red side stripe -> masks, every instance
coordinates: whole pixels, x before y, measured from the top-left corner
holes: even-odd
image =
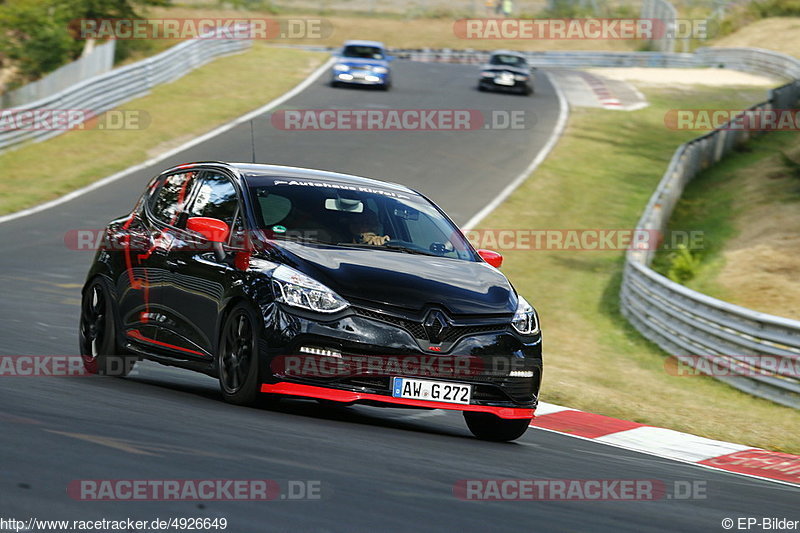
[[[146,337],[138,330],[131,330],[127,332],[128,336],[136,339],[157,345],[166,347],[177,350],[202,356],[206,355],[201,352],[181,347]]]

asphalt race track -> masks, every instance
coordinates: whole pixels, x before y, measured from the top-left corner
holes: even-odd
[[[0,517],[80,520],[133,518],[226,517],[229,532],[294,531],[720,531],[723,517],[796,517],[800,491],[788,486],[722,473],[534,429],[514,444],[493,444],[472,439],[459,413],[359,407],[340,409],[302,400],[284,400],[278,407],[244,408],[223,404],[214,379],[142,362],[130,378],[4,378],[0,384]],[[255,120],[258,161],[347,172],[397,181],[419,189],[445,208],[460,223],[464,223],[527,166],[548,139],[558,115],[558,100],[544,75],[538,78],[534,97],[481,93],[474,89],[478,67],[397,62],[394,89],[390,92],[328,88],[325,76],[288,103],[285,108],[388,109],[431,108],[525,110],[529,128],[509,131],[431,132],[287,132],[274,129],[267,117]],[[63,241],[67,229],[102,228],[108,220],[129,210],[148,178],[174,163],[214,159],[249,161],[251,128],[245,124],[159,164],[50,210],[0,225],[0,277],[4,293],[0,309],[0,354],[76,354],[79,292],[93,253],[68,250]],[[69,482],[80,479],[273,479],[285,486],[290,479],[320,481],[321,499],[308,501],[220,502],[77,501],[66,495]],[[653,479],[666,483],[705,481],[706,499],[611,502],[473,502],[456,499],[452,488],[459,479]],[[557,357],[558,347],[545,344],[547,357]]]

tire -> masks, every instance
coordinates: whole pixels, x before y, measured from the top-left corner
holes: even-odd
[[[119,347],[117,343],[117,322],[113,299],[107,283],[102,277],[94,277],[84,288],[82,296],[81,311],[79,326],[79,346],[85,369],[90,373],[95,374],[123,377],[129,374],[138,358],[126,354]]]
[[[489,413],[464,411],[463,415],[468,427],[475,437],[483,440],[499,442],[503,442],[515,440],[523,435],[527,429],[532,419],[503,419]]]
[[[482,84],[479,84],[478,87],[478,91],[483,92],[487,92],[488,89]]]
[[[340,87],[340,85],[339,83],[335,81],[331,81],[330,84],[331,87],[336,88]]]
[[[216,360],[221,393],[226,402],[238,405],[255,405],[259,399],[260,389],[259,339],[262,326],[260,318],[248,303],[239,303],[230,310],[221,328]]]

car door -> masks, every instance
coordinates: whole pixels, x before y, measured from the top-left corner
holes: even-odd
[[[164,334],[169,319],[163,304],[165,295],[173,281],[168,261],[170,251],[181,233],[180,226],[185,223],[185,211],[199,172],[192,170],[173,173],[162,178],[141,216],[143,232],[137,235],[137,244],[126,251],[127,275],[129,282],[128,297],[122,299],[121,304],[131,318],[125,323],[128,337],[153,349],[161,351],[166,348],[171,355],[184,355],[180,347],[171,344],[169,335]]]
[[[153,275],[149,270],[151,266],[147,252],[153,247],[153,237],[145,211],[163,181],[162,177],[156,177],[151,182],[147,190],[129,217],[111,226],[108,237],[109,257],[113,259],[114,271],[118,274],[114,280],[118,297],[117,301],[122,331],[131,338],[140,335],[155,338],[156,333],[154,323],[150,318],[150,283]]]
[[[204,359],[212,357],[216,339],[217,319],[224,303],[226,292],[236,272],[229,259],[219,260],[204,237],[185,230],[173,241],[167,260],[167,267],[170,271],[172,282],[163,295],[163,307],[169,319],[165,323],[169,330],[165,335],[171,335],[171,342]],[[235,186],[231,179],[222,172],[208,170],[199,177],[186,210],[185,221],[192,217],[207,217],[225,221],[231,229],[229,241],[241,239],[243,231],[240,200]]]

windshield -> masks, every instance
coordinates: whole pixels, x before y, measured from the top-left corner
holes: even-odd
[[[359,45],[350,45],[345,47],[342,53],[343,57],[351,58],[374,59],[384,59],[383,50],[379,47]]]
[[[338,246],[370,248],[374,247],[393,251],[455,258],[474,261],[475,257],[462,233],[429,202],[416,194],[374,187],[357,186],[331,181],[310,181],[290,179],[272,179],[249,187],[256,214],[256,224],[267,232],[267,237],[280,240],[292,240]]]
[[[498,54],[492,56],[490,60],[490,65],[498,65],[516,67],[521,68],[525,68],[527,64],[525,59],[521,57],[513,55]]]

